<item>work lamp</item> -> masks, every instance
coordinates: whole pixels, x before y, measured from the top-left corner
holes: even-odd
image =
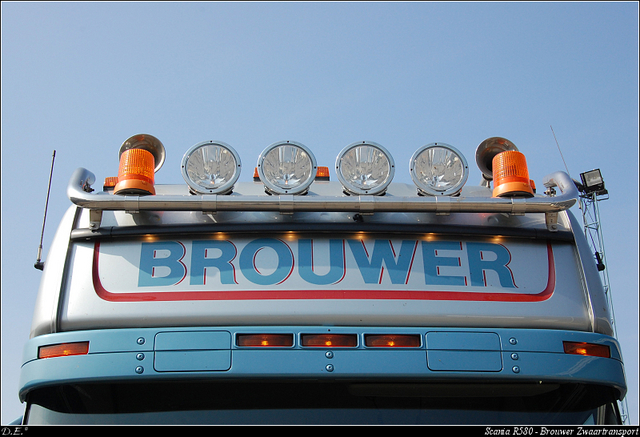
[[[458,194],[466,182],[469,171],[467,163],[464,157],[457,149],[450,145],[443,143],[432,143],[418,149],[413,155],[410,160],[410,171],[412,180],[417,187],[420,194],[432,195],[449,196]]]
[[[341,151],[336,160],[336,173],[346,192],[352,195],[382,195],[393,178],[395,170],[394,160],[389,152],[382,146],[373,142],[363,142],[351,143]]]
[[[304,145],[293,141],[275,142],[262,151],[258,159],[257,167],[259,177],[268,192],[274,194],[305,194],[314,180],[317,170],[316,159],[311,150]]]
[[[587,194],[595,192],[597,193],[605,191],[604,185],[604,181],[602,177],[600,169],[595,169],[590,171],[586,172],[580,174],[582,182],[583,190]]]
[[[203,194],[226,194],[232,191],[234,185],[240,175],[241,167],[240,157],[232,147],[222,142],[205,141],[192,146],[183,156],[181,167],[183,177],[189,186],[192,192]]]

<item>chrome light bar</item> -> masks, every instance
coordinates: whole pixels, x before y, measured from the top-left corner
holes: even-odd
[[[558,187],[562,195],[530,198],[475,198],[440,196],[427,197],[421,196],[410,197],[374,196],[349,196],[341,197],[308,195],[308,196],[281,195],[263,196],[253,195],[243,196],[205,195],[162,195],[144,196],[134,195],[116,196],[103,192],[92,192],[91,186],[95,181],[95,175],[84,168],[78,168],[71,177],[67,191],[69,199],[76,205],[91,210],[92,229],[100,226],[102,210],[118,210],[130,212],[151,211],[201,211],[206,212],[229,211],[272,211],[288,214],[296,212],[349,212],[365,214],[380,212],[426,213],[428,212],[446,215],[452,213],[505,213],[509,214],[546,213],[547,228],[551,231],[557,231],[557,213],[574,205],[578,197],[578,191],[570,177],[564,172],[559,171],[545,177],[543,183],[552,193],[554,187]]]

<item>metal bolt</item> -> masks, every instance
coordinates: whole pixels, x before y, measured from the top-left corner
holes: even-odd
[[[512,353],[511,355],[511,359],[514,360],[518,360],[519,358],[518,354],[516,353]]]
[[[142,374],[144,372],[144,368],[142,366],[138,366],[135,368],[135,372],[138,374]]]
[[[334,355],[332,351],[328,351],[325,353],[325,357],[329,359],[331,359],[335,356]]]
[[[509,343],[512,345],[518,344],[517,343],[517,339],[514,337],[513,337],[509,339]]]
[[[142,353],[138,353],[136,356],[136,359],[140,361],[142,361],[145,357],[146,356]]]
[[[145,343],[145,339],[143,337],[139,337],[137,340],[137,344],[142,345]]]
[[[520,371],[520,370],[519,366],[514,366],[513,365],[512,370],[515,373],[519,373]]]
[[[334,366],[331,364],[327,364],[325,368],[328,372],[332,372],[334,370]]]

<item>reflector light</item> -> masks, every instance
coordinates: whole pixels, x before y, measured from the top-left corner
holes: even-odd
[[[123,151],[120,157],[120,162],[118,174],[118,182],[114,188],[114,194],[118,194],[122,195],[129,194],[137,194],[142,195],[155,194],[154,183],[154,174],[155,160],[152,153],[143,149],[129,149]]]
[[[236,342],[238,346],[247,347],[289,347],[293,346],[293,334],[238,334],[236,337]]]
[[[44,346],[40,346],[38,350],[38,357],[39,359],[65,356],[82,355],[88,354],[89,346],[89,341],[84,342],[78,342],[57,344]]]
[[[311,347],[357,347],[357,335],[353,334],[303,334],[301,337],[301,342],[302,346]]]
[[[494,185],[493,193],[493,197],[533,197],[533,190],[531,186],[525,157],[520,151],[505,151],[498,154],[493,158],[492,165]]]
[[[563,342],[564,352],[568,354],[573,354],[587,356],[595,356],[599,357],[610,358],[610,351],[609,346],[605,345],[596,344],[583,342]]]
[[[241,169],[241,161],[239,156],[231,146],[221,142],[205,141],[192,146],[183,156],[181,167],[183,177],[192,192],[203,194],[226,194],[232,191],[234,185],[239,177]]]
[[[368,334],[364,336],[365,346],[372,347],[409,347],[413,348],[420,347],[421,345],[420,335],[409,335],[405,334],[401,335],[380,335]]]
[[[344,148],[337,157],[335,166],[338,178],[348,194],[355,195],[367,194],[372,195],[383,195],[393,178],[395,170],[394,160],[389,152],[381,145],[371,142],[355,142]]]
[[[410,161],[410,170],[412,179],[421,194],[434,195],[455,195],[459,193],[467,180],[469,172],[468,166],[466,160],[462,154],[452,146],[444,143],[431,143],[417,150],[413,155]]]
[[[483,174],[483,178],[485,181],[489,181],[493,180],[492,160],[499,153],[510,150],[514,151],[518,151],[518,148],[512,142],[505,138],[501,137],[492,137],[486,139],[477,147],[475,156],[478,167]]]
[[[305,194],[316,176],[317,168],[315,156],[307,147],[299,143],[291,141],[274,143],[265,149],[258,158],[257,168],[260,179],[269,193],[278,194]]]

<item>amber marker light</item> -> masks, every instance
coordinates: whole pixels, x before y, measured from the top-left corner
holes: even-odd
[[[296,241],[298,238],[298,234],[294,231],[288,231],[281,237],[285,240],[290,241]]]
[[[596,344],[583,342],[563,342],[564,352],[568,354],[573,354],[587,356],[594,356],[598,357],[611,358],[609,346],[605,345]]]
[[[116,177],[106,177],[103,186],[103,191],[113,191],[113,190],[115,186],[118,182],[118,178]]]
[[[89,346],[89,341],[77,342],[48,345],[39,347],[38,352],[38,359],[67,356],[82,355],[88,354]]]
[[[293,334],[238,334],[236,337],[236,345],[242,347],[289,347],[293,346]]]
[[[325,166],[318,166],[316,175],[315,180],[320,181],[330,181],[330,177],[329,168]]]
[[[364,336],[365,346],[370,347],[392,347],[417,348],[421,346],[420,335],[400,334],[386,334],[382,335],[372,334],[367,334]]]
[[[302,346],[311,347],[357,347],[357,335],[353,334],[303,334],[301,337],[301,342]]]
[[[492,161],[493,178],[494,184],[493,197],[533,197],[533,190],[531,185],[525,156],[520,151],[509,150],[496,154]]]

